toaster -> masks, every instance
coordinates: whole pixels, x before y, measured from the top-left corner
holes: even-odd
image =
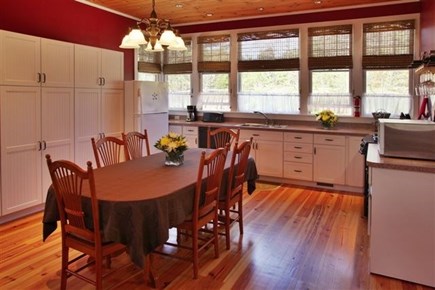
[[[203,115],[202,121],[205,122],[214,122],[219,123],[224,122],[224,115],[223,113],[213,112],[204,112]]]

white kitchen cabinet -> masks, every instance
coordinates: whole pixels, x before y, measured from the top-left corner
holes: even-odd
[[[370,272],[425,285],[435,287],[435,174],[427,172],[370,167],[371,204],[369,210],[369,219],[371,223],[370,232],[370,249],[369,266]]]
[[[259,175],[274,177],[283,177],[283,132],[275,132],[263,130],[240,130],[240,135],[239,140],[247,140],[253,137],[253,145],[251,149],[251,155],[254,157],[257,169]]]
[[[183,135],[186,139],[189,148],[198,148],[198,127],[192,126],[173,125],[169,125],[169,132],[177,133],[178,134]]]
[[[88,46],[75,44],[75,87],[82,88],[95,88],[118,89],[124,89],[124,56],[122,52],[115,51]]]
[[[1,214],[5,215],[37,205],[44,203],[46,193],[51,182],[44,155],[49,154],[55,159],[61,159],[74,160],[74,133],[73,129],[74,123],[73,88],[47,88],[19,86],[0,86],[1,106],[1,163],[2,209]]]
[[[87,161],[91,161],[95,166],[95,159],[91,143],[91,137],[98,139],[101,135],[110,136],[114,136],[120,138],[124,128],[124,94],[123,90],[110,89],[76,88],[75,93],[75,160],[78,165],[85,167]]]
[[[92,148],[91,139],[93,137],[97,139],[103,135],[121,138],[121,134],[124,130],[124,78],[123,53],[94,47],[76,44],[75,49],[75,150],[75,160],[78,165],[85,167],[87,161],[92,161],[95,166],[95,159]]]
[[[36,37],[7,31],[0,31],[0,85],[7,85],[30,86],[58,87],[68,87],[70,88],[74,86],[74,45],[71,43]]]
[[[313,134],[308,133],[290,132],[284,132],[284,170],[283,174],[285,178],[309,181],[313,181]]]
[[[357,187],[364,187],[364,168],[365,164],[364,155],[360,154],[359,151],[360,146],[362,137],[351,136],[347,136],[346,139],[346,185]]]
[[[346,167],[345,136],[340,136],[329,134],[314,134],[314,144],[313,167],[313,180],[318,183],[335,184],[345,185]]]
[[[189,148],[198,148],[198,127],[188,126],[183,126],[182,129],[182,136],[183,134],[186,138]]]
[[[169,132],[171,132],[176,133],[181,135],[182,133],[183,126],[179,125],[169,125]]]

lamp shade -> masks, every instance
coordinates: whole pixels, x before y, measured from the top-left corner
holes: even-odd
[[[145,44],[147,43],[143,34],[141,30],[142,29],[137,28],[136,29],[132,29],[129,34],[130,41],[137,43],[138,45]]]
[[[160,41],[161,45],[165,45],[168,46],[175,42],[176,36],[172,30],[166,29],[162,34],[160,38]]]
[[[152,52],[163,52],[164,50],[160,42],[159,41],[158,39],[153,49],[151,43],[152,42],[149,42],[145,50],[145,51]]]
[[[170,45],[169,45],[168,49],[171,50],[184,51],[188,49],[186,47],[184,41],[180,36],[176,36],[175,41]]]
[[[119,46],[120,48],[129,49],[139,48],[140,47],[139,44],[136,43],[131,41],[129,35],[125,35],[120,46]]]

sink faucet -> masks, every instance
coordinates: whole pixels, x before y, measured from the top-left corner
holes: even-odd
[[[265,114],[263,112],[257,111],[255,111],[252,113],[261,115],[265,118],[266,122],[266,125],[272,125],[273,123],[271,119]]]

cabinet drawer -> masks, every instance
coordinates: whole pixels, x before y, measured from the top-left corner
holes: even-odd
[[[198,134],[198,127],[192,126],[183,126],[183,135],[193,135],[197,136]]]
[[[279,141],[283,141],[283,132],[274,132],[262,130],[240,130],[240,135],[239,140],[245,140],[249,139],[251,136],[254,137],[254,140],[262,140]]]
[[[284,134],[284,141],[287,141],[295,143],[312,143],[313,141],[313,134],[305,133],[287,132],[285,133]]]
[[[291,162],[284,162],[284,178],[288,178],[295,179],[311,181],[313,180],[312,164],[299,163]]]
[[[313,151],[313,145],[311,144],[295,143],[291,143],[287,142],[285,143],[284,144],[284,151],[297,152],[307,153],[311,154]]]
[[[313,155],[311,154],[306,153],[290,152],[284,152],[284,161],[296,162],[301,163],[309,163],[311,164],[313,159]]]
[[[317,144],[328,145],[332,145],[345,146],[345,136],[330,135],[324,134],[315,134],[314,137],[314,143]]]

